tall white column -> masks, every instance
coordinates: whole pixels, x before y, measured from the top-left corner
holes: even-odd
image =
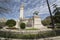
[[[16,27],[15,25],[16,28],[20,28],[20,24],[19,24],[21,19],[25,18],[24,17],[24,7],[23,3],[20,7],[20,11],[19,16],[20,14],[19,18],[20,19],[16,21]]]
[[[24,7],[23,3],[20,7],[20,19],[23,19],[24,17]]]

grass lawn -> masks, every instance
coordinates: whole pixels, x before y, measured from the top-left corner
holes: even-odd
[[[24,29],[27,30],[40,30],[36,28],[30,28],[28,29]]]

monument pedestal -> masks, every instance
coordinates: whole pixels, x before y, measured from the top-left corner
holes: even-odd
[[[36,28],[42,30],[52,30],[50,29],[49,29],[46,27],[42,25],[40,17],[37,15],[35,15],[34,18],[34,28]]]
[[[17,20],[16,23],[15,27],[19,29],[20,28],[19,24],[19,20]]]

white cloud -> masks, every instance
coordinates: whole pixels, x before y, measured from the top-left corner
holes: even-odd
[[[39,11],[39,14],[47,14],[48,13],[49,14],[48,6],[47,5],[46,0],[30,0],[27,2],[26,2],[27,0],[25,0],[26,3],[23,3],[26,5],[24,6],[28,8],[25,10],[25,16],[28,16],[33,15],[34,10],[35,11]],[[56,4],[60,5],[60,0],[49,0],[51,8],[51,11],[53,11],[53,9],[52,5],[56,3]],[[28,5],[30,5],[34,6],[35,4],[35,7],[31,8],[28,7]],[[36,3],[37,3],[37,4],[36,5]]]
[[[16,2],[20,2],[22,0],[13,0]]]

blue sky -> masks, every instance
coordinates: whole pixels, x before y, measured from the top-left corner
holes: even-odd
[[[2,7],[7,9],[10,9],[10,11],[7,13],[7,14],[5,14],[5,16],[7,19],[15,19],[15,20],[19,18],[19,13],[20,13],[20,7],[22,3],[24,3],[24,16],[28,18],[28,17],[31,17],[33,15],[34,11],[39,11],[39,15],[41,17],[41,19],[44,19],[45,17],[49,16],[49,11],[48,11],[48,7],[47,7],[46,0],[0,0],[0,7]],[[60,0],[49,0],[49,4],[50,4],[52,12],[53,11],[53,7],[52,4],[57,4],[58,6],[60,6]],[[5,13],[5,12],[1,11],[1,13]],[[0,15],[1,18],[3,15]],[[3,1],[6,1],[6,2]],[[6,2],[8,2],[6,3]],[[1,10],[1,9],[0,10]],[[9,14],[8,13],[9,13]]]

